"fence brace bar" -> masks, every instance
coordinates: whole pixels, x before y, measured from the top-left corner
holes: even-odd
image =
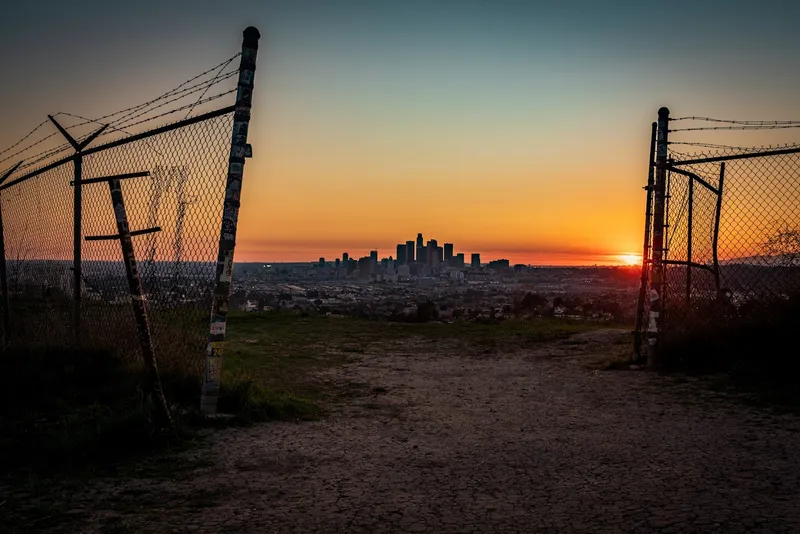
[[[715,285],[718,295],[720,291],[720,276],[718,254],[718,244],[722,202],[723,198],[723,192],[725,173],[725,162],[722,162],[720,166],[720,173],[717,198],[715,218],[713,239],[712,240],[712,252],[715,280]]]

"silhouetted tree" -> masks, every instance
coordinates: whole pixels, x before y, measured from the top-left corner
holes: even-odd
[[[797,226],[792,226],[784,222],[776,227],[775,232],[762,244],[761,248],[763,254],[776,260],[779,265],[786,267],[800,267],[800,231]]]

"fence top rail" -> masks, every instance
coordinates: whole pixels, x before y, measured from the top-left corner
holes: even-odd
[[[675,160],[670,163],[674,166],[682,166],[735,160],[748,159],[794,154],[800,153],[800,146],[794,146],[789,148],[769,150],[764,150],[744,153],[715,156],[684,160]]]
[[[72,154],[56,161],[22,175],[7,183],[0,185],[0,192],[41,174],[81,157],[89,155],[109,149],[121,146],[157,135],[175,130],[201,122],[225,115],[234,113],[236,108],[235,104],[199,115],[137,134],[122,138],[96,147],[85,149],[78,153]]]

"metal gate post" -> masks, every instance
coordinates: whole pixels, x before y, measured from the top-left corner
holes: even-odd
[[[657,354],[662,318],[663,288],[665,269],[663,262],[666,174],[667,176],[669,108],[663,107],[658,110],[656,172],[653,219],[653,255],[651,265],[650,315],[648,329],[648,354],[647,363],[648,367],[654,367],[662,363],[661,356]]]
[[[259,39],[261,34],[255,27],[249,27],[244,30],[234,117],[232,138],[216,269],[214,291],[212,296],[210,326],[200,405],[201,411],[207,414],[216,414],[221,374],[221,365],[226,335],[228,304],[231,284],[235,243],[245,158],[251,156],[247,141]]]
[[[637,310],[635,319],[634,334],[634,353],[637,358],[641,356],[641,349],[644,307],[648,282],[650,242],[652,215],[652,207],[654,176],[654,166],[655,148],[657,132],[657,123],[653,121],[652,126],[648,162],[648,180],[645,188],[646,194],[644,241],[642,255],[642,261],[639,293],[637,300]]]

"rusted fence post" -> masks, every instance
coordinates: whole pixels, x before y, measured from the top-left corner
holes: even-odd
[[[637,307],[634,330],[634,354],[637,358],[641,356],[642,330],[644,319],[644,307],[647,296],[647,291],[649,267],[650,238],[651,234],[652,218],[652,207],[654,176],[655,171],[654,166],[655,148],[657,132],[657,122],[652,122],[651,137],[648,158],[648,177],[647,184],[645,188],[646,194],[645,224],[639,294],[637,300]]]
[[[205,361],[200,407],[202,412],[208,414],[216,414],[221,374],[221,363],[226,335],[228,304],[231,284],[235,243],[245,158],[251,155],[247,140],[252,102],[257,53],[260,34],[256,28],[249,27],[244,30],[238,81],[230,155],[215,277],[215,285],[212,297],[209,339]]]
[[[121,245],[122,255],[130,292],[135,319],[144,362],[149,381],[147,390],[155,396],[154,400],[157,404],[156,411],[161,420],[157,422],[161,428],[171,427],[172,423],[167,403],[163,393],[152,341],[144,294],[139,275],[129,226],[119,178],[112,178],[108,180],[118,233],[118,238]]]
[[[648,354],[647,363],[648,367],[654,367],[661,364],[661,357],[657,352],[663,316],[663,288],[665,273],[663,259],[666,179],[667,173],[669,109],[663,106],[658,112],[656,164],[656,176],[654,190],[653,237],[651,271],[650,309],[648,331]]]

